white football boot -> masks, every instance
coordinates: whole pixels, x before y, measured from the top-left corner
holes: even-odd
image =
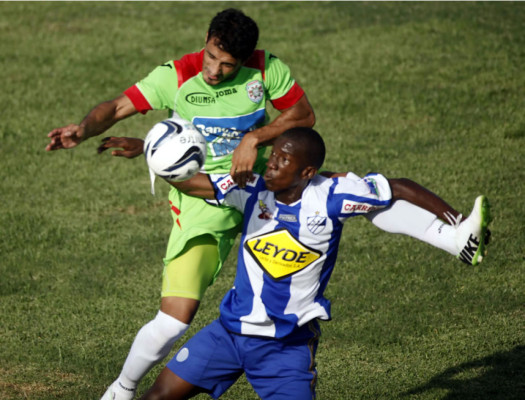
[[[456,242],[458,250],[457,258],[465,263],[475,266],[482,262],[483,258],[486,254],[486,247],[490,234],[488,230],[488,226],[491,221],[490,209],[490,205],[487,198],[483,195],[477,197],[475,201],[474,207],[469,217],[459,224],[456,231]]]
[[[124,387],[120,385],[118,381],[114,381],[108,388],[100,400],[132,400],[135,394],[135,390],[129,389]]]

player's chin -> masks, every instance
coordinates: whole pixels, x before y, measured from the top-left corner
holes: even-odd
[[[222,82],[222,79],[216,78],[217,79],[212,79],[208,77],[203,77],[204,81],[209,85],[211,86],[215,86]]]
[[[263,178],[265,182],[265,187],[266,185],[267,190],[274,192],[278,189],[278,185],[276,185],[276,182],[271,178],[265,176]]]

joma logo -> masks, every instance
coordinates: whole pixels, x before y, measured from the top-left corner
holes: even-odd
[[[237,93],[237,90],[234,88],[230,89],[221,90],[217,91],[215,97],[217,98],[221,97],[226,96]]]

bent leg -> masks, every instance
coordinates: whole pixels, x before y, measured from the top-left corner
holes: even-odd
[[[203,235],[195,238],[188,241],[183,251],[174,259],[168,263],[164,269],[162,285],[162,299],[172,298],[192,299],[200,302],[208,286],[212,283],[219,264],[219,253],[217,241],[210,235]],[[177,308],[184,308],[194,303],[180,300]],[[177,302],[177,300],[165,302],[164,306],[170,308],[171,303]],[[164,309],[163,311],[171,314],[170,309]],[[178,313],[174,306],[173,312]],[[191,319],[185,322],[189,323]]]
[[[154,319],[150,321],[140,329],[135,338],[118,378],[108,389],[102,398],[104,400],[108,399],[115,400],[127,400],[132,399],[139,382],[147,373],[150,369],[164,358],[168,354],[176,340],[182,336],[188,330],[189,325],[177,320],[169,315],[159,311]]]
[[[217,242],[209,235],[190,239],[180,255],[165,267],[163,278],[161,307],[156,317],[141,328],[135,338],[118,379],[112,384],[106,393],[109,399],[112,389],[116,394],[116,399],[131,399],[139,382],[151,368],[167,356],[175,342],[186,332],[199,307],[200,301],[206,289],[213,280],[218,263],[218,257]]]
[[[175,374],[168,368],[164,368],[153,385],[141,398],[143,400],[181,400],[188,399],[202,392],[204,390],[184,380]]]
[[[404,200],[396,200],[389,208],[368,214],[367,217],[374,225],[383,230],[390,233],[399,233],[407,235],[425,242],[433,246],[441,249],[455,256],[459,253],[455,239],[456,235],[456,228],[444,222],[435,215],[422,208]]]

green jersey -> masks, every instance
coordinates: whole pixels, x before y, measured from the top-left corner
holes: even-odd
[[[181,117],[194,123],[207,139],[207,157],[203,172],[212,173],[229,173],[231,166],[232,152],[238,145],[245,134],[266,124],[269,118],[264,107],[269,100],[276,109],[283,110],[292,106],[303,96],[304,90],[291,78],[289,68],[275,56],[263,50],[256,50],[234,77],[215,86],[207,85],[202,76],[202,70],[204,50],[197,53],[188,54],[177,60],[168,62],[156,68],[146,77],[124,92],[139,112],[145,113],[150,110],[169,110],[170,114],[176,113]],[[197,236],[212,235],[218,243],[219,260],[217,273],[234,243],[235,237],[242,221],[242,215],[233,208],[212,206],[203,200],[185,195],[172,187],[169,194],[169,202],[174,223],[164,260],[166,265],[181,253],[189,240]],[[254,170],[260,172],[265,165],[261,148]]]
[[[178,60],[168,62],[156,68],[146,77],[125,92],[139,111],[144,113],[150,110],[166,109],[193,123],[205,136],[207,143],[207,157],[204,167],[204,173],[225,173],[230,171],[232,153],[245,134],[266,124],[269,119],[266,109],[266,102],[270,100],[275,108],[282,110],[295,104],[304,93],[291,76],[289,68],[275,56],[265,50],[256,50],[234,77],[214,86],[207,84],[202,77],[202,64],[204,51],[187,55]]]

